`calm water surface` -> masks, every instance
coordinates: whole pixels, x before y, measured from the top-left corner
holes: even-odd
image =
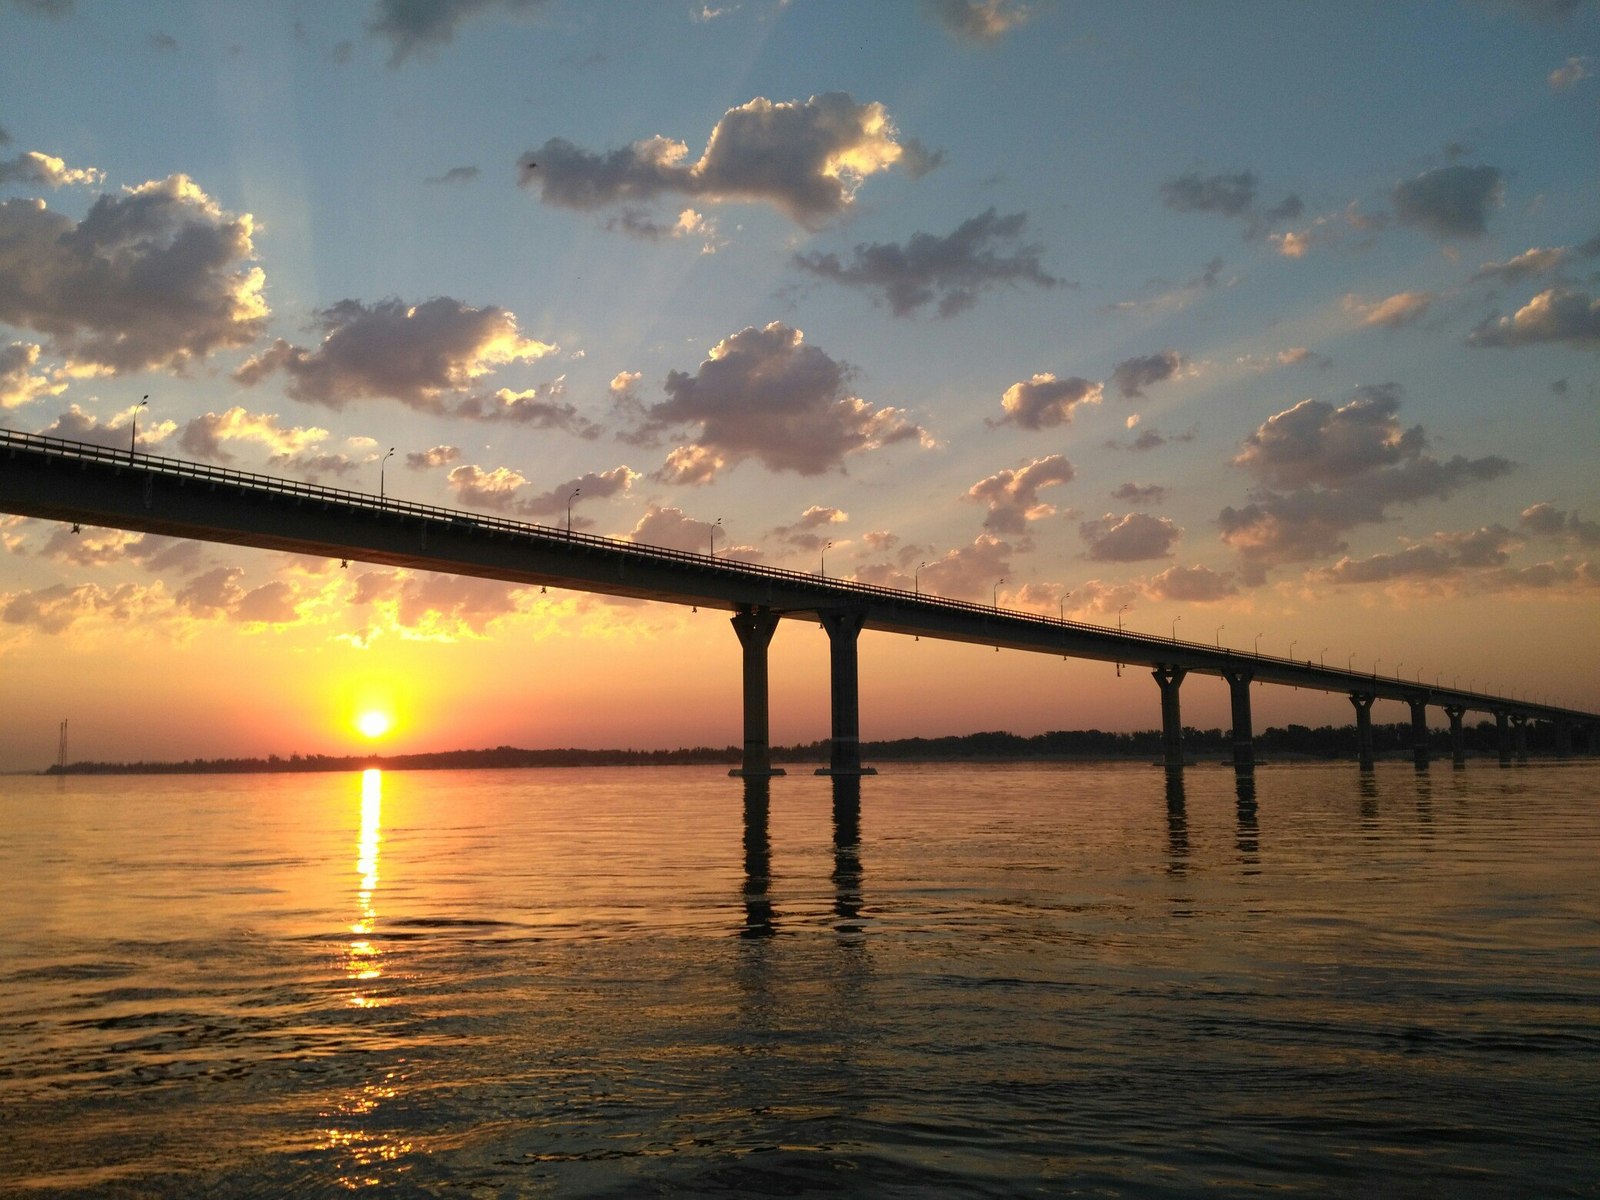
[[[836,795],[829,781],[795,774],[760,794],[705,768],[0,781],[0,1193],[27,1196],[471,1196],[798,1195],[927,1196],[1280,1194],[1430,1196],[1600,1196],[1600,770],[1593,763],[1518,768],[1264,767],[1249,801],[1223,768],[1193,768],[1177,794],[1148,766],[899,767]]]

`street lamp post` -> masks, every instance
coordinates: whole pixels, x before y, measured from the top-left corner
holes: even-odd
[[[1294,650],[1297,643],[1297,639],[1293,639],[1291,642],[1288,658],[1293,661],[1294,655]]]
[[[1259,643],[1263,634],[1259,632],[1255,635],[1254,648],[1254,655],[1259,658]]]
[[[385,455],[380,460],[380,503],[383,501],[385,493],[385,477],[386,463],[388,458],[393,456],[395,452],[395,448],[391,447]]]
[[[1215,638],[1217,648],[1220,648],[1220,634],[1225,628],[1225,624],[1216,627]]]
[[[1325,667],[1325,658],[1327,647],[1323,647],[1319,655],[1319,665]]]
[[[998,586],[1006,581],[1003,577],[997,580],[992,589],[992,607],[996,609],[998,608],[997,594]]]
[[[572,509],[573,501],[581,494],[581,487],[574,489],[568,498],[567,505],[566,536],[570,540],[572,529]]]
[[[1129,606],[1126,603],[1120,606],[1118,613],[1118,631],[1122,632],[1124,627],[1123,624],[1123,614]]]
[[[1172,625],[1172,641],[1176,642],[1176,625],[1182,618],[1181,614],[1173,618]]]
[[[1402,659],[1399,663],[1398,661],[1395,668],[1395,677],[1397,680],[1401,678],[1400,672],[1404,664]]]
[[[920,595],[920,570],[928,564],[924,561],[918,565],[914,574],[914,595]]]
[[[826,542],[820,553],[819,562],[819,573],[822,577],[826,578],[825,563],[825,558],[826,550],[832,547],[833,543],[831,540]]]
[[[718,517],[709,530],[710,544],[710,556],[714,558],[715,552],[715,536],[722,523],[722,518]]]
[[[130,429],[130,462],[135,455],[137,416],[140,408],[147,406],[149,397],[145,395],[139,403],[133,407]]]

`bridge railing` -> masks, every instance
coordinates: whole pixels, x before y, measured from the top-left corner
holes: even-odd
[[[522,521],[497,515],[424,504],[335,487],[43,435],[0,429],[0,447],[26,448],[64,458],[139,469],[158,476],[222,484],[262,492],[368,510],[380,515],[397,515],[510,534],[568,546],[588,547],[649,561],[678,563],[740,579],[769,579],[829,591],[843,598],[870,598],[899,606],[980,616],[1013,628],[1053,628],[1112,638],[1150,648],[1167,647],[1237,666],[1268,665],[1314,671],[1339,687],[1368,683],[1449,693],[1453,696],[1506,703],[1505,698],[1329,667],[1277,656],[1233,650],[1128,630],[1016,610],[854,580],[838,578]],[[1547,707],[1512,701],[1525,708]]]

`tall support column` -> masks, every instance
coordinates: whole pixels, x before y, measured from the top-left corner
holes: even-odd
[[[1511,763],[1513,746],[1509,719],[1509,715],[1504,709],[1499,709],[1495,711],[1496,731],[1496,744],[1498,761],[1502,767],[1507,766]]]
[[[1356,719],[1358,759],[1361,770],[1372,770],[1374,762],[1373,738],[1370,713],[1375,697],[1368,693],[1352,692],[1349,697],[1355,709]]]
[[[1428,770],[1430,760],[1427,719],[1426,715],[1427,703],[1424,699],[1408,699],[1411,715],[1412,750],[1414,765],[1418,771]]]
[[[1555,723],[1555,745],[1557,756],[1564,759],[1572,757],[1573,751],[1572,723],[1565,718],[1558,718]]]
[[[1513,728],[1516,756],[1517,762],[1526,763],[1528,756],[1528,750],[1527,727],[1528,717],[1521,713],[1514,713],[1509,717]]]
[[[831,708],[830,758],[828,767],[816,771],[822,775],[859,775],[876,774],[876,768],[862,767],[860,754],[857,638],[865,620],[864,613],[842,610],[827,610],[818,614],[830,644]]]
[[[742,648],[744,742],[741,768],[729,771],[733,777],[761,778],[785,774],[784,769],[771,767],[769,739],[769,706],[768,647],[780,619],[767,607],[741,606],[731,621]]]
[[[1464,706],[1456,705],[1445,705],[1444,710],[1450,722],[1452,761],[1454,767],[1461,768],[1465,766],[1465,743],[1463,719],[1466,710]]]
[[[1254,764],[1253,737],[1250,696],[1250,688],[1255,673],[1248,669],[1222,671],[1230,690],[1232,726],[1232,756],[1236,774],[1245,775],[1253,773]]]
[[[1187,672],[1186,667],[1159,665],[1152,672],[1160,690],[1163,730],[1163,765],[1168,772],[1180,771],[1183,766],[1182,732],[1179,696],[1179,687]]]

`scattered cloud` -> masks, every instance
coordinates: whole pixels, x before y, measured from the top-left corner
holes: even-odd
[[[1168,490],[1165,486],[1153,484],[1143,485],[1132,482],[1125,482],[1111,493],[1112,498],[1134,505],[1148,505],[1161,503],[1167,498]]]
[[[391,46],[389,65],[397,68],[409,55],[424,58],[453,41],[458,28],[462,23],[478,14],[497,10],[507,13],[527,12],[542,5],[548,0],[377,0],[373,18],[366,27],[373,36],[387,38]]]
[[[179,369],[215,350],[248,345],[260,335],[269,314],[261,295],[265,273],[245,264],[254,257],[251,216],[226,214],[185,175],[175,175],[112,195],[101,195],[80,223],[51,211],[38,199],[0,202],[0,321],[45,335],[52,351],[79,366],[98,366],[114,372],[156,368]]]
[[[1147,598],[1156,601],[1175,601],[1189,603],[1213,603],[1237,595],[1239,590],[1230,573],[1220,573],[1206,566],[1197,564],[1189,567],[1174,565],[1145,581],[1141,589]]]
[[[136,432],[138,445],[147,448],[158,446],[176,431],[177,425],[171,420],[146,419],[139,422],[136,431],[131,427],[136,407],[131,405],[102,422],[98,417],[84,411],[77,404],[71,404],[49,425],[37,431],[43,435],[124,450],[129,449],[130,435]]]
[[[813,505],[807,508],[794,524],[775,527],[770,535],[796,551],[815,551],[826,545],[830,540],[823,535],[831,526],[848,522],[848,514],[837,507]],[[868,535],[868,545],[874,545],[872,535]],[[874,548],[887,548],[878,543]]]
[[[461,460],[461,452],[459,448],[448,445],[439,445],[419,453],[414,452],[406,454],[406,464],[409,469],[421,471],[435,469]]]
[[[99,617],[124,625],[130,623],[146,608],[152,597],[152,590],[129,583],[108,588],[92,583],[75,585],[57,584],[38,589],[0,593],[0,620],[51,635],[61,634],[85,617]]]
[[[1014,573],[1010,557],[1014,549],[1012,545],[992,533],[982,533],[968,546],[955,548],[938,557],[928,559],[918,572],[919,587],[922,591],[953,598],[990,598],[998,581]]]
[[[1273,224],[1299,217],[1304,211],[1304,204],[1297,195],[1290,194],[1272,207],[1264,209],[1257,204],[1258,179],[1252,170],[1203,176],[1192,171],[1163,182],[1159,189],[1164,204],[1175,211],[1205,213],[1244,220],[1246,237],[1262,236]]]
[[[717,223],[691,207],[684,208],[673,222],[656,221],[646,210],[626,206],[617,217],[608,219],[604,226],[607,230],[621,232],[649,241],[658,241],[666,239],[700,239],[702,253],[711,255],[727,243],[718,236]]]
[[[906,441],[932,444],[926,432],[908,420],[902,409],[875,408],[847,391],[847,368],[816,347],[805,344],[802,331],[775,321],[762,328],[748,327],[718,342],[694,374],[672,370],[663,384],[669,398],[646,409],[643,435],[692,428],[692,441],[674,451],[662,475],[676,482],[702,482],[725,467],[753,457],[772,470],[810,475],[841,468],[848,456]]]
[[[502,388],[489,395],[478,394],[467,396],[448,409],[451,416],[487,422],[502,422],[521,425],[536,429],[556,429],[587,439],[599,437],[600,428],[579,413],[575,405],[562,400],[566,390],[565,377],[519,392]]]
[[[1349,293],[1342,300],[1344,310],[1357,316],[1363,325],[1399,328],[1415,322],[1427,313],[1435,297],[1432,292],[1402,292],[1378,301],[1368,301]]]
[[[1002,394],[1001,403],[1005,414],[998,424],[1015,424],[1025,429],[1040,430],[1071,423],[1074,408],[1084,404],[1099,404],[1103,398],[1102,384],[1079,377],[1060,379],[1049,373],[1038,373],[1028,380],[1014,383]]]
[[[935,300],[940,317],[949,317],[975,306],[979,295],[1002,285],[1015,286],[1025,283],[1050,290],[1063,282],[1045,271],[1040,263],[1041,247],[1033,244],[1007,246],[1011,253],[1001,253],[996,242],[1014,243],[1022,234],[1027,214],[1018,212],[1001,218],[993,207],[965,221],[946,237],[915,232],[906,244],[857,244],[851,261],[844,264],[836,254],[795,255],[794,265],[827,280],[880,293],[896,317],[908,317]]]
[[[630,533],[624,536],[634,542],[684,551],[698,552],[709,551],[714,523],[692,518],[676,507],[651,504]]]
[[[1600,547],[1600,523],[1581,518],[1577,513],[1564,511],[1547,502],[1541,502],[1522,510],[1519,519],[1521,526],[1531,534],[1569,541],[1588,548]]]
[[[1568,259],[1570,252],[1564,247],[1548,248],[1534,247],[1502,262],[1487,262],[1471,277],[1474,281],[1487,279],[1510,284],[1520,283],[1555,270]]]
[[[149,35],[147,42],[150,47],[159,52],[176,52],[179,48],[179,43],[172,35],[159,31]]]
[[[1119,516],[1109,513],[1100,518],[1082,522],[1079,527],[1080,535],[1088,546],[1087,557],[1096,561],[1133,562],[1167,557],[1182,532],[1171,520],[1134,512]]]
[[[490,635],[496,622],[519,613],[537,597],[531,589],[474,577],[399,570],[365,572],[356,579],[351,604],[372,606],[407,640],[450,642],[466,637],[484,638]]]
[[[1467,337],[1468,346],[1509,348],[1542,343],[1568,343],[1579,349],[1600,344],[1600,299],[1593,299],[1586,293],[1557,286],[1539,293],[1511,317],[1488,318]]]
[[[96,185],[103,181],[104,173],[96,168],[68,168],[63,159],[35,151],[28,151],[9,161],[0,160],[0,186],[16,183],[32,186],[45,186],[53,189],[68,185]]]
[[[1192,442],[1196,436],[1196,431],[1192,429],[1176,435],[1163,435],[1153,426],[1142,429],[1137,436],[1126,442],[1122,442],[1115,439],[1108,440],[1105,444],[1108,449],[1141,452],[1151,451],[1170,442]]]
[[[627,493],[640,474],[625,465],[601,472],[590,472],[562,483],[537,496],[522,496],[522,491],[529,482],[521,473],[502,466],[487,472],[473,464],[463,464],[448,471],[447,483],[459,503],[475,507],[525,516],[564,516],[581,502],[607,498]],[[572,528],[588,528],[593,522],[574,515]]]
[[[1144,388],[1163,381],[1180,378],[1195,373],[1194,366],[1174,350],[1165,349],[1153,354],[1133,357],[1120,362],[1115,366],[1110,381],[1124,398],[1144,398]]]
[[[521,336],[514,314],[499,307],[474,308],[445,296],[414,304],[392,299],[368,305],[356,300],[344,300],[317,314],[324,336],[320,346],[309,351],[278,338],[270,349],[249,359],[232,377],[248,387],[281,370],[290,377],[286,392],[296,400],[341,409],[354,399],[390,397],[421,411],[439,413],[446,411],[445,394],[464,391],[495,367],[508,362],[534,360],[554,352],[557,347]]]
[[[1076,475],[1075,467],[1064,456],[1057,454],[1034,460],[1021,468],[1002,470],[972,485],[965,498],[985,504],[989,510],[984,522],[985,528],[997,533],[1025,533],[1028,523],[1053,515],[1057,509],[1038,499],[1040,488],[1072,482]]]
[[[1390,194],[1397,220],[1441,239],[1476,238],[1484,235],[1489,212],[1501,204],[1503,197],[1503,173],[1497,168],[1485,165],[1472,166],[1452,165],[1426,171],[1411,179],[1399,182]]]
[[[15,342],[0,348],[0,410],[15,408],[42,397],[57,395],[66,390],[68,384],[57,377],[34,373],[40,356],[40,346],[31,343]]]
[[[299,454],[327,438],[328,430],[316,427],[280,427],[278,414],[250,412],[241,406],[235,406],[220,414],[209,412],[189,420],[178,435],[178,445],[192,456],[219,462],[230,462],[235,457],[222,447],[225,441],[244,441],[259,444],[276,457],[289,457]]]
[[[450,168],[440,175],[425,178],[424,182],[428,184],[438,184],[467,183],[477,179],[481,173],[480,168],[472,165],[464,165]]]
[[[1551,90],[1562,91],[1572,87],[1582,80],[1590,76],[1590,65],[1592,61],[1588,56],[1572,56],[1561,66],[1551,71],[1546,79]]]
[[[1513,468],[1503,457],[1436,459],[1426,453],[1427,440],[1421,425],[1403,429],[1397,418],[1402,389],[1396,384],[1362,386],[1350,402],[1339,408],[1311,398],[1271,417],[1247,438],[1234,463],[1263,481],[1246,506],[1224,508],[1218,517],[1222,540],[1241,555],[1248,583],[1260,583],[1270,566],[1346,552],[1343,534],[1355,526],[1384,521],[1390,505],[1446,498],[1462,487],[1499,478]]]
[[[806,227],[817,227],[848,209],[862,180],[905,160],[907,152],[885,107],[876,101],[858,105],[848,94],[835,92],[811,97],[803,102],[775,102],[759,97],[726,113],[713,130],[700,160],[689,163],[686,144],[659,135],[604,154],[591,153],[562,138],[553,138],[521,158],[524,187],[538,187],[542,202],[586,211],[679,195],[716,203],[737,201],[769,203]],[[926,165],[922,154],[910,165]]]
[[[1030,15],[1029,5],[1018,0],[924,0],[924,7],[952,36],[980,43],[991,43],[1026,22]]]
[[[1313,366],[1319,369],[1327,369],[1332,366],[1332,360],[1305,347],[1292,347],[1272,354],[1264,355],[1240,355],[1236,360],[1239,364],[1256,370],[1266,370],[1289,366]]]
[[[1236,279],[1223,280],[1221,274],[1223,263],[1221,258],[1213,258],[1206,263],[1201,274],[1177,286],[1166,280],[1150,280],[1147,286],[1160,290],[1148,299],[1119,301],[1108,305],[1107,310],[1113,312],[1146,314],[1170,311],[1180,311],[1188,307],[1194,300],[1219,286],[1232,287]]]

